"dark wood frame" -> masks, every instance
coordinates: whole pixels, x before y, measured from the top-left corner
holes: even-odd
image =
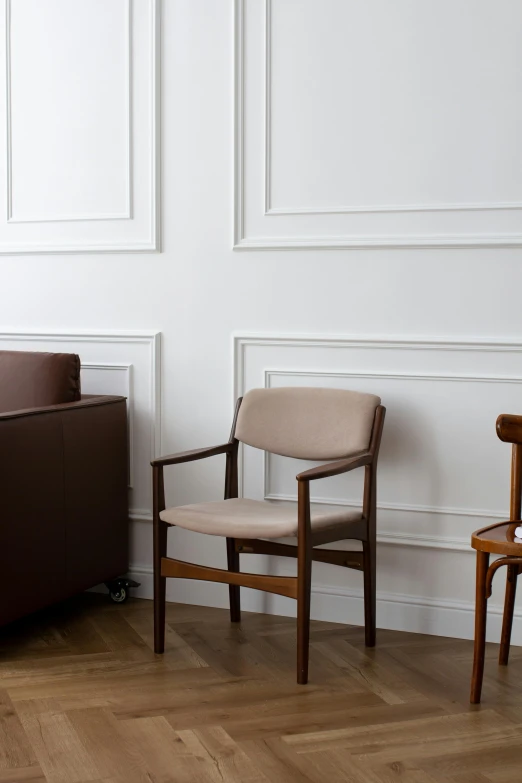
[[[471,685],[470,701],[474,704],[480,703],[482,689],[485,655],[487,607],[487,600],[491,595],[493,578],[500,566],[507,566],[505,600],[499,657],[499,665],[508,665],[517,581],[518,577],[522,570],[522,544],[515,542],[488,539],[488,532],[499,527],[505,527],[508,523],[502,522],[480,529],[472,534],[471,545],[477,552],[476,575],[476,597],[474,658]],[[522,416],[503,414],[497,418],[496,428],[499,439],[512,444],[510,503],[510,523],[521,524],[522,456]],[[491,553],[502,555],[490,565],[490,557]]]
[[[244,586],[295,598],[298,604],[297,621],[297,683],[306,685],[308,678],[310,604],[312,559],[364,571],[365,639],[367,647],[375,647],[376,631],[376,474],[378,457],[386,409],[382,405],[376,409],[370,442],[368,450],[355,456],[310,469],[297,475],[298,489],[298,527],[297,546],[256,539],[226,539],[228,570],[216,569],[185,562],[167,557],[167,531],[170,526],[159,517],[165,506],[163,470],[165,466],[184,463],[226,453],[225,499],[238,498],[238,441],[235,437],[236,422],[242,398],[237,401],[229,442],[221,445],[162,457],[152,461],[153,475],[154,581],[154,649],[157,654],[164,653],[165,635],[165,606],[166,578],[175,577],[229,583],[230,615],[232,622],[240,622],[240,587]],[[363,517],[359,526],[354,525],[352,539],[362,541],[363,551],[344,551],[313,548],[310,521],[310,482],[350,471],[365,466],[363,505]],[[298,577],[284,577],[240,572],[239,556],[249,553],[294,557],[298,560]]]

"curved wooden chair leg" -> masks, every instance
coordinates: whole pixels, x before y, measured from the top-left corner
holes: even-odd
[[[489,553],[477,550],[476,581],[475,635],[474,648],[474,659],[471,686],[470,703],[475,704],[480,703],[482,687],[485,655],[486,629],[487,605],[486,583],[489,561]]]
[[[499,665],[508,665],[511,637],[514,609],[518,574],[520,569],[515,565],[508,565],[507,569],[506,586],[505,600],[502,631],[499,658]]]

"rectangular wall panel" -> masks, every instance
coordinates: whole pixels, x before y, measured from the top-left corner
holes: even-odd
[[[520,369],[521,344],[395,341],[391,339],[251,338],[236,339],[237,396],[253,387],[312,386],[353,389],[379,395],[387,409],[379,469],[380,535],[384,540],[468,550],[471,530],[506,517],[509,501],[510,448],[498,440],[495,429],[496,418],[502,412],[522,413],[522,373]],[[244,449],[243,482],[244,495],[275,500],[296,500],[296,474],[306,467],[302,462],[270,455],[266,460],[254,449]],[[355,473],[322,481],[312,488],[315,502],[338,506],[360,506],[362,477]]]
[[[9,221],[92,220],[111,218],[130,218],[130,95],[130,30],[129,26],[130,0],[32,0],[11,0],[8,37],[8,153]]]
[[[356,0],[236,0],[236,182],[235,247],[240,248],[273,247],[403,247],[520,246],[522,242],[522,108],[519,99],[521,4],[516,0],[396,0],[369,0],[363,3]]]
[[[159,246],[158,133],[159,0],[0,0],[0,39],[5,47],[5,57],[0,59],[0,100],[5,121],[0,124],[0,150],[4,149],[5,175],[0,181],[0,253],[158,250]]]
[[[251,388],[322,387],[354,390],[378,394],[387,409],[379,462],[377,486],[378,596],[378,626],[469,638],[473,635],[474,559],[469,537],[474,530],[508,518],[511,448],[496,437],[495,421],[499,413],[522,413],[521,341],[478,341],[367,336],[342,337],[253,335],[235,337],[235,396],[241,396]],[[297,474],[315,463],[270,455],[243,445],[240,460],[240,494],[245,497],[288,505],[296,510]],[[314,563],[312,590],[316,618],[362,623],[362,582],[360,573]],[[313,482],[311,502],[326,510],[361,507],[364,470]],[[491,639],[497,641],[503,601],[504,578],[497,578],[489,608]],[[296,566],[284,558],[270,558],[255,567],[287,576]],[[292,612],[294,608],[277,599],[251,600],[257,611]],[[515,625],[515,643],[522,644],[522,615],[518,612]],[[349,549],[360,546],[355,542],[340,542],[333,547]],[[244,560],[246,571],[251,561]]]
[[[361,390],[379,395],[387,409],[377,479],[377,533],[378,627],[468,638],[473,636],[475,565],[470,539],[472,531],[508,517],[511,448],[496,437],[495,420],[500,413],[522,413],[522,342],[382,337],[275,336],[269,335],[236,336],[234,343],[235,369],[235,396],[241,396],[250,389],[305,386]],[[240,493],[247,497],[296,507],[296,474],[312,463],[275,456],[244,446],[240,461]],[[362,624],[362,575],[316,562],[312,577],[312,612],[315,618]],[[312,502],[326,510],[361,507],[363,470],[312,483]],[[497,577],[489,604],[489,638],[498,642],[505,580]],[[251,597],[254,610],[290,614],[296,609],[283,599]],[[295,564],[283,558],[266,558],[254,567],[283,575],[294,573]],[[522,615],[517,611],[514,629],[515,644],[522,644]],[[338,542],[334,548],[358,548],[357,542]],[[245,557],[242,568],[251,570],[250,561]]]

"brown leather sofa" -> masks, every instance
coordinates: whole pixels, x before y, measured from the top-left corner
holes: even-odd
[[[0,598],[0,624],[6,623],[93,586],[125,574],[128,568],[128,502],[126,401],[124,397],[80,395],[80,358],[73,354],[61,354],[0,351],[0,576],[2,584]]]

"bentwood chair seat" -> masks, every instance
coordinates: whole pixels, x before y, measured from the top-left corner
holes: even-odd
[[[522,558],[522,543],[515,535],[515,530],[522,525],[522,521],[516,520],[497,523],[481,529],[472,534],[471,546],[476,550],[493,554],[518,556]]]
[[[374,395],[345,390],[314,388],[281,388],[277,389],[254,389],[238,400],[230,439],[222,445],[162,457],[153,461],[155,652],[163,653],[165,641],[165,600],[166,578],[173,577],[205,580],[229,584],[231,621],[240,622],[240,585],[297,598],[297,678],[299,683],[307,683],[309,627],[312,559],[364,571],[365,619],[365,641],[368,646],[375,645],[376,573],[376,469],[385,412],[379,398]],[[297,506],[238,497],[238,443],[283,456],[311,461],[335,461],[305,470],[297,475]],[[163,467],[219,455],[226,454],[225,500],[165,508]],[[167,557],[167,530],[173,526],[226,538],[228,570],[205,567]],[[329,512],[313,509],[310,504],[310,482],[348,472],[360,467],[366,468],[362,508]],[[250,553],[297,557],[297,577],[254,574],[240,571],[239,555]],[[313,547],[348,539],[362,541],[362,551],[318,549]],[[289,538],[295,542],[280,543]]]
[[[504,414],[497,417],[496,428],[499,439],[512,445],[510,511],[510,520],[487,526],[472,534],[471,545],[477,552],[476,575],[476,599],[474,657],[470,699],[471,703],[480,703],[482,687],[485,657],[487,601],[491,595],[493,578],[500,567],[507,566],[506,587],[499,659],[499,665],[508,665],[517,582],[517,578],[522,571],[522,543],[516,540],[515,530],[522,525],[521,517],[522,475],[522,416]],[[490,564],[490,554],[501,555]]]

